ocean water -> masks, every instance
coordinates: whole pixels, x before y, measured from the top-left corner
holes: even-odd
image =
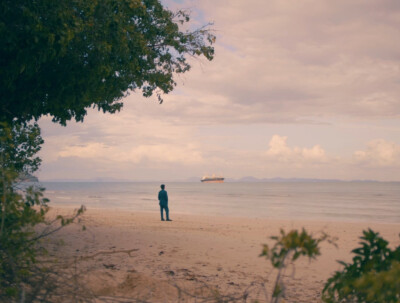
[[[290,219],[359,222],[373,222],[400,223],[400,182],[320,182],[236,183],[223,183],[217,184],[196,182],[198,183],[166,183],[166,187],[169,197],[169,206],[172,218],[174,213],[258,218]],[[46,188],[46,196],[51,200],[50,205],[58,206],[74,206],[78,207],[83,204],[88,208],[113,209],[146,212],[155,212],[158,216],[159,209],[157,197],[160,183],[112,182],[45,182],[41,184]]]

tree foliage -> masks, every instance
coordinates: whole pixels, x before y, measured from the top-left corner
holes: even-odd
[[[38,169],[41,161],[37,154],[43,142],[40,134],[40,130],[37,124],[23,124],[15,123],[11,125],[3,122],[0,126],[0,242],[0,301],[8,301],[12,298],[20,298],[22,303],[22,292],[34,298],[32,283],[35,271],[40,272],[46,268],[36,266],[38,253],[42,252],[38,247],[41,238],[52,233],[64,225],[71,223],[74,219],[59,217],[54,222],[47,222],[45,216],[48,211],[48,199],[43,197],[44,188],[39,187],[19,182],[20,176],[33,173]],[[41,223],[46,226],[39,234],[34,228]],[[61,223],[59,227],[53,228],[53,224],[57,222]],[[83,212],[83,207],[76,212],[76,216]]]
[[[73,118],[82,121],[89,107],[95,107],[105,112],[117,112],[122,106],[120,99],[130,91],[141,90],[146,97],[156,93],[162,103],[161,94],[170,92],[175,85],[174,73],[183,73],[189,70],[188,56],[204,56],[209,60],[213,59],[214,50],[212,46],[215,40],[207,26],[193,31],[180,30],[190,20],[189,14],[183,11],[173,12],[164,8],[158,0],[5,0],[0,2],[0,65],[0,121],[11,121],[15,118],[21,121],[29,121],[48,114],[53,116],[53,120],[62,124]]]
[[[146,98],[156,93],[160,102],[162,94],[170,92],[175,87],[174,74],[187,72],[190,68],[188,57],[203,56],[209,60],[213,60],[215,37],[206,26],[196,30],[182,30],[190,20],[189,14],[183,11],[173,12],[163,7],[159,0],[2,0],[0,4],[0,110],[0,193],[1,197],[0,218],[0,300],[20,297],[21,303],[26,284],[31,291],[30,300],[35,297],[37,288],[31,282],[41,280],[43,267],[33,266],[37,261],[39,239],[58,229],[50,228],[51,222],[46,222],[45,216],[48,210],[47,201],[43,196],[43,188],[21,187],[19,176],[36,172],[42,160],[36,156],[43,142],[38,125],[29,123],[45,115],[53,116],[53,121],[65,125],[71,118],[82,122],[88,108],[94,107],[105,112],[113,113],[120,110],[123,104],[120,100],[131,91],[140,90]],[[82,207],[73,218],[56,217],[62,226],[70,223],[82,212]],[[34,228],[41,223],[48,225],[39,236]]]
[[[388,246],[388,242],[378,235],[379,234],[369,229],[368,231],[363,231],[362,241],[360,243],[360,247],[356,248],[351,252],[355,254],[352,263],[340,262],[345,268],[341,271],[337,271],[327,282],[323,290],[323,300],[328,303],[345,302],[395,303],[400,301],[400,246],[392,250]]]
[[[23,190],[17,187],[17,183],[18,178],[21,173],[31,173],[37,170],[40,163],[40,159],[36,155],[43,141],[41,137],[39,128],[36,124],[24,126],[18,124],[10,126],[5,123],[0,123],[0,189],[1,197],[0,220],[0,281],[1,297],[16,295],[18,286],[27,274],[27,269],[35,259],[35,251],[30,240],[34,234],[32,226],[44,221],[44,216],[47,210],[46,204],[47,200],[42,197],[43,188],[35,190],[32,186]],[[34,204],[38,206],[38,209],[33,208]]]

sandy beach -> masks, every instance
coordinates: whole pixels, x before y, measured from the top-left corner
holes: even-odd
[[[198,293],[202,287],[208,287],[222,294],[232,294],[239,295],[248,290],[251,298],[258,298],[261,302],[270,297],[271,289],[276,273],[266,259],[259,257],[264,243],[273,244],[269,237],[279,234],[281,228],[287,231],[304,228],[317,237],[322,231],[337,239],[337,247],[327,243],[321,243],[321,254],[315,261],[304,258],[297,260],[294,267],[289,267],[284,280],[286,287],[286,302],[320,302],[321,291],[326,280],[342,266],[336,260],[350,261],[352,257],[351,252],[357,245],[363,229],[371,228],[389,241],[392,247],[399,245],[400,224],[357,223],[259,219],[185,215],[172,213],[173,222],[160,222],[158,212],[148,213],[94,209],[88,209],[81,217],[81,223],[68,226],[51,238],[56,239],[63,238],[64,245],[51,245],[50,253],[78,260],[87,285],[97,296],[118,296],[128,298],[139,298],[152,302],[177,302],[179,297],[177,287],[183,291],[192,294]],[[72,213],[72,208],[52,208],[49,216]],[[186,295],[181,297],[181,301],[201,302]],[[85,225],[86,229],[84,232],[81,225]]]

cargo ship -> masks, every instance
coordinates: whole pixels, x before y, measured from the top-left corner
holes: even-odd
[[[201,178],[201,182],[208,183],[222,183],[224,182],[224,178],[222,177],[218,177],[214,175],[210,176],[212,177],[208,176],[204,176]]]

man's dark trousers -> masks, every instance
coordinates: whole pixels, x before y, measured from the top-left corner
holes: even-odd
[[[160,208],[161,216],[161,220],[164,220],[163,214],[163,210],[165,210],[166,215],[166,219],[169,220],[169,212],[168,203],[162,202],[160,202]]]

